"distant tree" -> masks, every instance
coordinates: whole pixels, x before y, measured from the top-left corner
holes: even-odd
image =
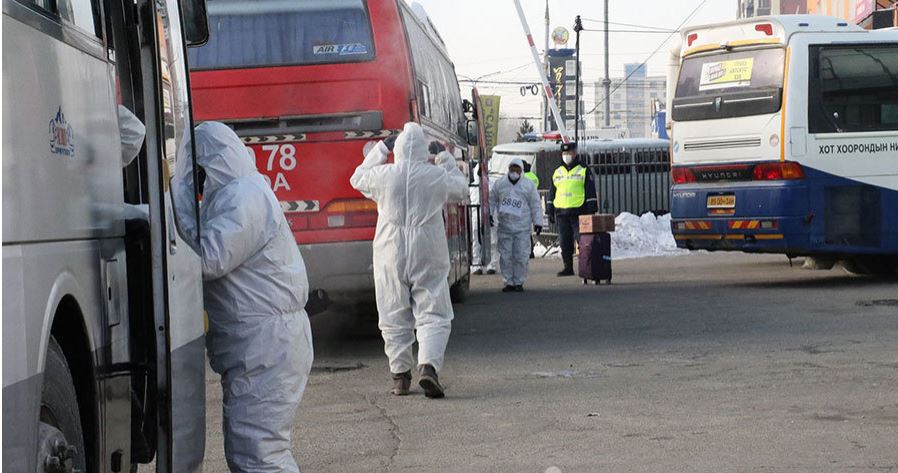
[[[523,142],[527,140],[523,136],[534,131],[533,125],[526,119],[524,119],[517,133],[517,137],[515,141],[518,142]]]

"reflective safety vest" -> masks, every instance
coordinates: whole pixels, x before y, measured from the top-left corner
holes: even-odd
[[[585,202],[586,167],[578,165],[570,170],[563,166],[558,167],[554,173],[553,178],[553,183],[556,189],[555,196],[553,204],[555,208],[562,209],[580,208]]]
[[[535,187],[539,188],[539,179],[537,175],[531,171],[530,172],[526,172],[524,176],[528,179],[534,183]]]

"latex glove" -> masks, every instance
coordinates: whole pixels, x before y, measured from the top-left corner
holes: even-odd
[[[534,233],[538,236],[541,234],[543,227],[539,225],[535,225],[534,228]]]
[[[363,167],[372,167],[381,165],[387,162],[390,151],[384,140],[375,145],[367,154],[362,164]]]

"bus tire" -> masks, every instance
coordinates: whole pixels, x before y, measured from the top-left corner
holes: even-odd
[[[86,463],[82,425],[74,382],[63,352],[55,338],[51,337],[49,341],[43,380],[39,425],[37,471],[50,472],[86,472]]]
[[[896,262],[894,258],[883,257],[879,256],[859,256],[843,260],[842,263],[843,268],[848,272],[855,275],[871,276],[880,276],[893,275],[897,273]]]
[[[467,299],[470,288],[470,274],[465,275],[465,276],[450,287],[450,295],[452,303],[463,303]]]

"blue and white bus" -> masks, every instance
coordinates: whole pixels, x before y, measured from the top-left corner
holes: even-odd
[[[839,259],[851,272],[876,273],[898,270],[898,30],[867,31],[835,17],[797,15],[769,17],[684,29],[679,53],[669,74],[674,91],[670,107],[672,111],[672,230],[680,248],[777,253],[793,256],[812,256],[830,266]]]

